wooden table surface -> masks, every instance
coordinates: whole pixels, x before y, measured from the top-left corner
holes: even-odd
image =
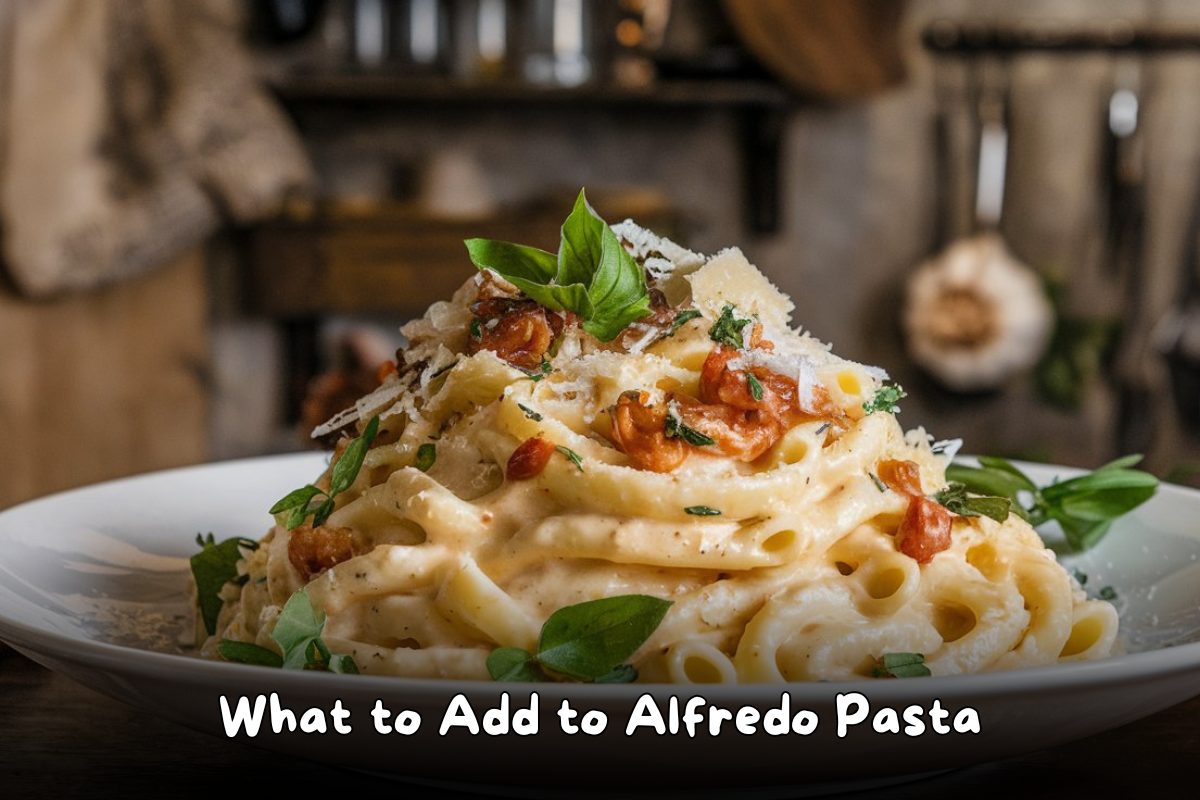
[[[185,790],[213,797],[252,797],[270,790],[295,797],[350,797],[364,791],[386,792],[386,797],[451,799],[480,796],[405,784],[281,755],[193,731],[139,711],[73,682],[0,645],[0,798],[133,797]],[[1101,789],[1103,796],[1173,796],[1192,784],[1200,756],[1200,701],[1200,697],[1129,725],[1070,744],[878,790],[836,795],[840,798],[886,796],[889,800],[946,796],[985,796],[1068,797]]]

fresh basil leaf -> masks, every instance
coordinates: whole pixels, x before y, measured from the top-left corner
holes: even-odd
[[[1097,544],[1110,531],[1113,520],[1109,519],[1100,521],[1083,520],[1066,514],[1052,507],[1047,510],[1047,517],[1058,522],[1068,546],[1073,551],[1079,552],[1089,549]]]
[[[720,316],[710,329],[709,336],[712,341],[738,349],[745,349],[745,344],[742,329],[751,324],[752,319],[736,318],[734,306],[727,304],[722,309]]]
[[[324,625],[324,614],[314,609],[308,597],[306,590],[300,589],[291,596],[285,604],[276,622],[272,637],[279,645],[283,653],[283,668],[288,669],[304,669],[311,661],[309,650],[314,640],[321,635]]]
[[[582,458],[574,451],[562,445],[555,445],[555,449],[577,467],[580,472],[584,472]]]
[[[513,647],[500,647],[490,653],[485,664],[493,681],[524,682],[542,682],[547,680],[546,676],[541,672],[533,656],[524,649]]]
[[[610,672],[634,653],[655,630],[672,602],[645,595],[624,595],[580,603],[560,609],[550,616],[542,627],[537,660],[554,671],[583,680],[594,680]]]
[[[980,495],[1005,497],[1015,501],[1020,491],[1028,491],[1027,483],[1028,479],[1023,476],[1019,478],[1006,471],[992,468],[973,467],[952,462],[946,469],[946,477],[949,482],[962,484],[967,491]]]
[[[1100,589],[1098,593],[1098,597],[1103,600],[1109,601],[1113,601],[1117,599],[1118,595],[1117,591],[1111,586],[1105,586]]]
[[[609,227],[595,212],[587,201],[585,194],[582,190],[577,197],[572,211],[561,227],[560,247],[557,257],[555,281],[561,285],[579,284],[589,286],[601,268],[603,253],[603,231]]]
[[[436,445],[432,443],[424,443],[418,447],[416,458],[416,468],[422,472],[427,472],[436,463]]]
[[[638,672],[634,666],[627,664],[621,664],[616,667],[607,674],[597,677],[594,681],[596,683],[631,683],[637,680]]]
[[[1062,512],[1079,519],[1093,521],[1102,521],[1115,518],[1128,512],[1145,502],[1153,495],[1156,487],[1115,487],[1103,490],[1080,492],[1057,499],[1057,506]]]
[[[1116,459],[1098,468],[1096,472],[1112,469],[1126,469],[1134,466],[1143,460],[1143,455],[1139,454],[1131,454]]]
[[[1086,502],[1097,507],[1110,506],[1108,516],[1117,516],[1131,510],[1153,495],[1158,485],[1158,479],[1149,473],[1133,470],[1114,468],[1104,469],[1044,487],[1040,493],[1047,503],[1060,504],[1067,502]]]
[[[379,417],[374,415],[368,423],[363,433],[351,441],[333,468],[332,472],[330,489],[328,493],[331,498],[348,489],[356,479],[364,460],[365,456],[378,432],[379,424]]]
[[[491,270],[520,288],[518,281],[538,287],[547,287],[556,277],[558,262],[556,255],[536,248],[495,240],[474,238],[464,241],[472,262],[479,268]],[[550,305],[553,310],[563,310]]]
[[[333,673],[342,674],[360,674],[358,667],[352,656],[345,654],[334,654],[329,658],[328,665],[328,671]]]
[[[544,419],[541,414],[522,404],[518,403],[518,406],[529,420],[540,422]]]
[[[649,313],[649,295],[643,270],[624,248],[612,230],[587,203],[585,192],[581,190],[573,209],[562,227],[558,255],[516,244],[480,239],[465,240],[469,255],[478,268],[492,270],[507,280],[536,302],[552,310],[570,310],[583,319],[583,330],[603,341],[612,341],[626,326]]]
[[[599,265],[588,288],[588,293],[596,312],[583,322],[583,330],[603,341],[611,341],[631,323],[649,314],[649,296],[645,281],[645,272],[624,248],[610,227],[605,224],[601,237],[601,256]]]
[[[222,639],[217,646],[217,652],[226,660],[232,662],[278,668],[283,667],[283,660],[280,655],[269,649],[256,644],[226,639]]]
[[[1037,491],[1037,486],[1023,473],[1007,460],[999,457],[981,456],[977,459],[982,467],[994,471],[1005,472],[1012,476],[1019,485],[1026,491],[1033,492]]]
[[[188,560],[197,589],[197,601],[202,621],[208,634],[213,635],[216,630],[216,624],[223,602],[219,595],[225,584],[238,578],[237,564],[242,557],[240,548],[254,549],[258,544],[241,538],[231,538],[216,544],[210,532],[206,538],[196,537],[202,549]]]

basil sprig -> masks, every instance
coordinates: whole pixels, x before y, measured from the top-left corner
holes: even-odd
[[[598,682],[631,682],[637,678],[636,668],[623,663],[645,642],[658,626],[672,602],[645,595],[621,595],[567,606],[551,614],[542,627],[536,655],[517,647],[499,647],[487,658],[487,667],[493,680],[528,682],[551,680],[548,672],[581,681]]]
[[[979,457],[979,467],[951,463],[946,472],[948,480],[962,484],[967,492],[1007,499],[1013,511],[1036,527],[1052,520],[1059,523],[1068,547],[1075,552],[1085,550],[1098,543],[1109,530],[1114,520],[1142,504],[1153,495],[1158,485],[1158,479],[1149,473],[1130,468],[1142,460],[1141,455],[1131,455],[1113,461],[1088,474],[1040,487],[1007,460],[995,457]]]
[[[501,241],[475,238],[464,241],[472,261],[480,269],[494,271],[540,305],[555,311],[568,310],[583,318],[583,330],[604,342],[613,341],[629,324],[649,314],[649,294],[643,270],[621,244],[613,230],[590,206],[582,189],[571,213],[562,226],[558,255],[535,248]]]
[[[270,649],[251,643],[224,639],[218,644],[217,651],[227,661],[288,669],[314,670],[357,675],[359,671],[351,655],[332,654],[321,637],[326,617],[325,612],[314,609],[305,589],[301,588],[289,598],[277,619],[271,638],[280,646],[282,656]]]
[[[197,589],[197,601],[201,617],[208,635],[215,633],[216,621],[223,604],[219,594],[227,582],[234,581],[244,583],[246,576],[238,576],[237,563],[242,558],[241,549],[256,550],[259,544],[251,540],[235,537],[216,543],[211,532],[206,538],[197,533],[196,541],[202,550],[190,557],[190,566]]]
[[[328,492],[310,484],[295,490],[279,500],[268,511],[272,514],[291,511],[284,526],[289,530],[299,527],[310,514],[313,518],[312,527],[321,527],[335,509],[334,497],[354,484],[365,457],[378,431],[380,417],[374,416],[368,423],[363,434],[351,441],[332,469],[330,488]]]

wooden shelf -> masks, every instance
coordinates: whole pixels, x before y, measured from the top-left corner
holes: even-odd
[[[283,104],[293,107],[320,105],[356,106],[381,104],[452,108],[466,105],[525,110],[535,106],[620,107],[632,113],[672,108],[723,109],[735,114],[739,123],[739,149],[742,157],[747,226],[756,233],[773,234],[780,226],[779,158],[787,114],[798,104],[795,97],[773,82],[757,79],[660,80],[643,89],[610,84],[591,84],[578,87],[544,87],[521,82],[468,83],[442,78],[414,78],[386,72],[352,72],[296,73],[267,80]]]
[[[431,303],[448,298],[474,271],[462,241],[474,237],[513,241],[556,251],[564,210],[574,198],[559,202],[540,203],[479,219],[451,219],[433,216],[407,204],[381,203],[364,206],[319,206],[255,226],[248,233],[248,296],[255,299],[255,312],[278,319],[316,318],[333,313],[389,315],[399,317],[420,316]],[[651,199],[608,198],[600,191],[589,198],[600,214],[613,221],[631,217],[667,236],[677,227],[674,213],[661,202]]]
[[[768,81],[724,79],[660,81],[644,88],[605,84],[590,84],[577,87],[540,86],[514,81],[469,83],[441,78],[415,78],[381,72],[346,72],[342,73],[298,73],[271,81],[272,88],[284,102],[369,102],[382,101],[437,104],[536,104],[713,106],[787,108],[796,101],[782,88]]]

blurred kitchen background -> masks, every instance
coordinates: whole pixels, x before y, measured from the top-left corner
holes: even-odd
[[[580,186],[610,223],[629,217],[703,253],[735,244],[796,301],[795,321],[848,358],[883,366],[907,391],[901,422],[965,440],[965,450],[1090,467],[1127,452],[1145,452],[1148,470],[1200,486],[1200,5],[1191,0],[179,0],[6,0],[0,7],[0,507],[66,487],[176,465],[302,449],[312,424],[374,386],[376,369],[403,344],[397,327],[473,274],[460,240],[477,235],[557,248],[557,230]]]

